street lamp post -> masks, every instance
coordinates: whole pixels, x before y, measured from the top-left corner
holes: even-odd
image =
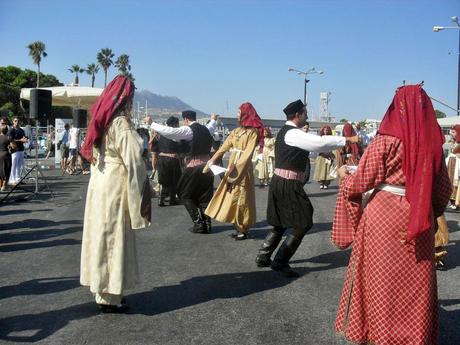
[[[448,27],[438,26],[434,26],[433,29],[434,32],[438,32],[447,29],[455,29],[459,30],[459,40],[458,59],[458,70],[457,91],[457,116],[460,116],[460,24],[457,16],[454,16],[450,19],[457,25],[455,26]]]
[[[316,70],[315,67],[313,67],[306,71],[302,71],[289,67],[288,70],[290,72],[295,72],[299,75],[303,75],[304,77],[304,103],[307,108],[307,84],[310,80],[308,79],[308,75],[315,74],[322,74],[325,72],[318,70]]]

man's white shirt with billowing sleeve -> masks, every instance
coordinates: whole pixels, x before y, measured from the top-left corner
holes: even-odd
[[[195,121],[189,125],[176,128],[162,125],[154,122],[151,125],[151,129],[163,136],[169,139],[177,141],[183,140],[190,141],[193,139],[193,133],[190,127],[191,124],[195,123]],[[217,126],[217,120],[211,120],[206,126],[212,136],[216,130]]]
[[[297,127],[295,123],[291,121],[288,121],[284,124],[295,128],[286,132],[284,139],[287,145],[297,147],[306,151],[313,152],[329,152],[342,147],[346,144],[346,137],[333,136],[329,135],[323,136],[319,136],[308,133],[306,133]]]

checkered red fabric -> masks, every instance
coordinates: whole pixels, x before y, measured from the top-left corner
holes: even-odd
[[[348,340],[362,344],[372,343],[378,345],[437,345],[438,327],[436,272],[434,266],[434,229],[420,236],[410,243],[404,243],[409,221],[409,205],[405,197],[395,195],[385,191],[376,191],[362,213],[360,207],[362,194],[382,183],[404,186],[405,180],[402,169],[403,146],[399,139],[383,135],[377,137],[364,153],[356,173],[345,178],[341,183],[333,229],[333,239],[340,245],[353,241],[353,246],[336,322],[336,330],[344,335]],[[450,195],[450,182],[444,165],[434,185],[433,199],[433,217],[442,214]]]

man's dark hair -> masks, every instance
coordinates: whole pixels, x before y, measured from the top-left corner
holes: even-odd
[[[66,123],[64,127],[66,130],[70,128],[70,125]]]
[[[2,119],[3,121],[6,125],[10,125],[10,121],[9,121],[8,117],[1,117],[1,121]]]
[[[310,127],[310,125],[308,121],[306,121],[305,124],[306,126]]]
[[[1,134],[2,134],[6,135],[8,132],[8,128],[9,127],[5,126],[1,128]]]
[[[196,121],[196,113],[195,111],[187,110],[185,111],[183,111],[182,114],[183,119],[187,119],[191,121]]]

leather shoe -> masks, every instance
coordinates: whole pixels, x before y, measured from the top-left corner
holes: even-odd
[[[238,236],[239,232],[237,231],[232,232],[229,236],[231,236],[229,237],[236,238]]]
[[[249,236],[245,233],[239,233],[235,236],[235,240],[237,241],[246,240],[248,237]]]
[[[127,312],[129,308],[127,304],[111,305],[102,304],[98,304],[97,303],[98,307],[102,313],[125,313]]]

